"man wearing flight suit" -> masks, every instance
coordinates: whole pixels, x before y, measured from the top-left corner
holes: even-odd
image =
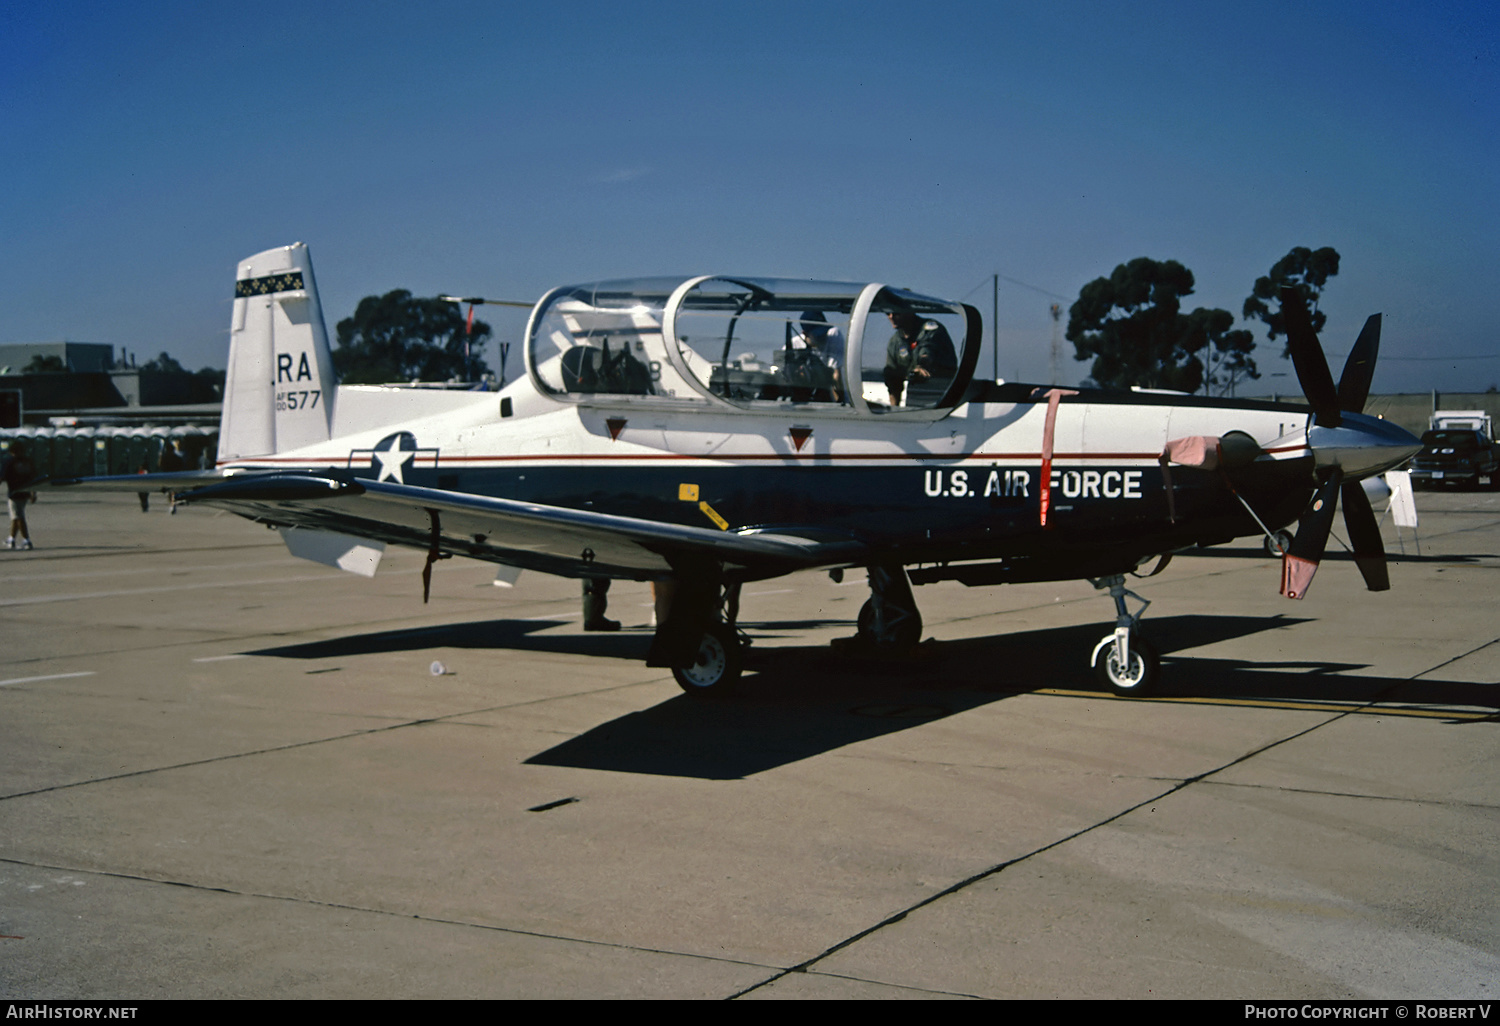
[[[896,330],[889,342],[884,377],[892,406],[901,405],[908,380],[920,384],[936,379],[935,384],[945,386],[957,369],[957,360],[952,340],[942,324],[934,320],[926,320],[909,311],[891,311],[888,316]]]

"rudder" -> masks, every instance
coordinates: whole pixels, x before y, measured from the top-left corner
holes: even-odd
[[[238,263],[219,447],[219,462],[275,454],[329,439],[336,385],[327,335],[307,245],[296,243],[261,252]]]

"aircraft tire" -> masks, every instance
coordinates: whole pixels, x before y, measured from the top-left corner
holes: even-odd
[[[1129,670],[1122,669],[1115,653],[1112,634],[1104,640],[1112,642],[1100,651],[1094,668],[1099,680],[1115,694],[1122,696],[1138,696],[1152,692],[1158,683],[1160,676],[1160,657],[1155,647],[1140,634],[1132,633],[1130,637]]]
[[[914,647],[920,643],[922,637],[923,625],[919,612],[913,611],[912,615],[901,621],[895,628],[896,636],[893,647],[902,649]],[[867,599],[859,611],[857,625],[859,635],[873,642],[875,617],[873,599]]]
[[[726,624],[714,623],[709,626],[701,640],[695,664],[690,667],[672,669],[674,678],[685,693],[698,697],[721,697],[733,692],[742,671],[742,649],[735,631]]]
[[[1283,529],[1264,539],[1264,547],[1267,555],[1276,558],[1281,558],[1290,547],[1293,540],[1292,534]]]

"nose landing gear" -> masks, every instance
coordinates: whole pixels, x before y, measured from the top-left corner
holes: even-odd
[[[1160,678],[1160,658],[1155,648],[1139,631],[1139,619],[1151,602],[1126,588],[1123,574],[1089,581],[1097,590],[1107,589],[1116,606],[1117,622],[1113,633],[1104,637],[1094,648],[1090,661],[1100,681],[1114,693],[1121,696],[1140,695],[1154,690]],[[1126,602],[1127,595],[1142,604],[1133,614],[1129,612]]]

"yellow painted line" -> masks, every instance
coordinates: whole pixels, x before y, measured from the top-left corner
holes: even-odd
[[[1380,705],[1346,705],[1326,703],[1260,699],[1243,699],[1195,697],[1146,697],[1116,696],[1102,692],[1045,688],[1032,693],[1085,698],[1117,697],[1133,701],[1167,704],[1187,704],[1286,709],[1290,710],[1400,716],[1422,718],[1455,719],[1474,721],[1498,718],[1496,713],[1455,710],[1443,710]]]

